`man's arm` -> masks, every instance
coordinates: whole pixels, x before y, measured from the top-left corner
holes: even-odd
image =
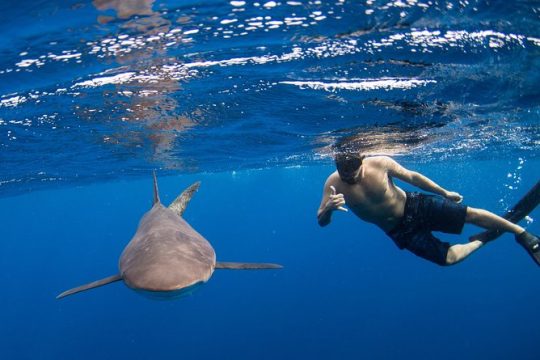
[[[336,190],[334,186],[330,184],[330,176],[326,182],[324,186],[323,194],[320,206],[317,213],[317,217],[319,225],[323,227],[327,225],[331,222],[331,215],[334,210],[348,211],[345,207],[344,209],[345,202],[343,194],[336,194]]]
[[[444,196],[445,197],[458,203],[462,201],[463,197],[459,193],[446,190],[429,178],[417,172],[406,169],[394,160],[386,156],[384,160],[389,176],[397,178],[421,189],[427,191]]]

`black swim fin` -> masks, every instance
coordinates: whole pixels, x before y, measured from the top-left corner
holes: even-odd
[[[519,235],[516,235],[516,240],[529,254],[536,263],[540,266],[540,239],[536,236],[526,231],[525,231]]]
[[[503,215],[504,218],[514,223],[518,223],[537,207],[540,203],[540,180],[514,205],[513,208]],[[494,240],[504,234],[504,232],[500,230],[488,230],[481,233],[471,236],[469,240],[470,241],[478,240],[484,243]]]

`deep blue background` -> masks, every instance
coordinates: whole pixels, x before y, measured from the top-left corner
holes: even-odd
[[[332,170],[330,146],[347,135],[357,138],[360,151],[403,154],[398,160],[465,196],[465,203],[503,213],[538,180],[540,132],[540,35],[538,1],[469,0],[465,1],[303,1],[299,7],[286,2],[269,9],[247,0],[242,12],[226,0],[0,1],[0,359],[501,359],[538,360],[539,269],[508,234],[455,267],[441,268],[400,250],[379,230],[347,213],[335,214],[332,225],[321,229],[315,220],[323,183]],[[278,271],[219,271],[193,295],[176,301],[149,301],[118,283],[57,301],[54,297],[63,290],[117,273],[118,256],[135,231],[139,219],[150,207],[152,196],[151,169],[158,169],[161,198],[167,204],[196,179],[203,182],[184,217],[214,245],[220,261],[280,262],[286,267]],[[288,82],[358,85],[388,79],[428,81],[414,88],[338,89],[294,86]],[[129,72],[154,79],[82,88],[79,83]],[[303,16],[303,23],[272,28],[269,23],[247,31],[250,21],[266,18],[276,20]],[[464,241],[477,230],[468,225],[463,236],[442,236],[447,241]],[[121,45],[126,37],[144,40],[141,46]],[[540,234],[537,210],[528,229]],[[115,41],[126,53],[109,50],[108,41]],[[168,68],[192,71],[171,78]],[[43,64],[20,65],[40,58]],[[163,40],[149,40],[161,32]],[[59,60],[65,54],[81,56]]]
[[[159,178],[162,202],[168,203],[194,180],[202,180],[201,188],[188,207],[184,217],[214,245],[219,261],[269,261],[282,263],[286,268],[278,271],[216,271],[210,281],[189,297],[172,301],[157,301],[144,298],[118,283],[57,301],[54,297],[65,289],[116,273],[119,254],[135,231],[139,218],[151,206],[152,177],[138,181],[120,181],[41,192],[0,199],[1,236],[0,277],[2,292],[0,299],[0,351],[2,359],[233,359],[284,359],[307,358],[330,359],[456,359],[535,359],[539,335],[537,305],[540,301],[539,270],[509,234],[484,248],[463,263],[443,269],[399,249],[379,230],[349,214],[337,213],[329,227],[319,228],[315,219],[323,183],[333,168],[329,166],[259,170],[231,173],[188,175]],[[418,164],[405,161],[407,167],[425,173],[450,190],[461,191],[467,204],[501,212],[519,198],[538,178],[538,161],[527,161],[519,172],[522,179],[515,190],[505,188],[516,161],[495,161]],[[443,235],[444,239],[456,242],[477,230],[468,225],[462,237]],[[540,233],[537,220],[528,229]]]

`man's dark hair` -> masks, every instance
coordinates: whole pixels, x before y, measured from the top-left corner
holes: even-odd
[[[349,184],[354,184],[356,181],[354,176],[356,172],[362,164],[363,156],[358,154],[348,153],[339,153],[335,155],[335,161],[337,170],[341,180]]]

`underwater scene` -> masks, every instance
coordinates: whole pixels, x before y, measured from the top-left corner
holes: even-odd
[[[327,179],[336,169],[336,145],[346,143],[348,151],[368,155],[360,169],[382,155],[462,196],[464,205],[501,214],[521,213],[514,220],[531,234],[539,234],[540,126],[540,9],[539,1],[431,0],[160,1],[156,0],[30,1],[1,0],[0,5],[0,143],[0,359],[538,359],[539,266],[509,232],[452,266],[439,266],[397,246],[382,227],[360,219],[362,213],[350,203],[344,205],[349,211],[334,211],[329,226],[318,225],[318,210],[328,191]],[[464,245],[484,228],[467,223],[461,234],[433,233],[444,242]],[[407,191],[431,192],[408,181],[393,175],[394,184]],[[56,299],[67,290],[104,279],[87,291]],[[170,254],[192,254],[175,266]],[[180,249],[162,239],[173,237],[185,242]],[[528,193],[527,207],[517,204]]]

